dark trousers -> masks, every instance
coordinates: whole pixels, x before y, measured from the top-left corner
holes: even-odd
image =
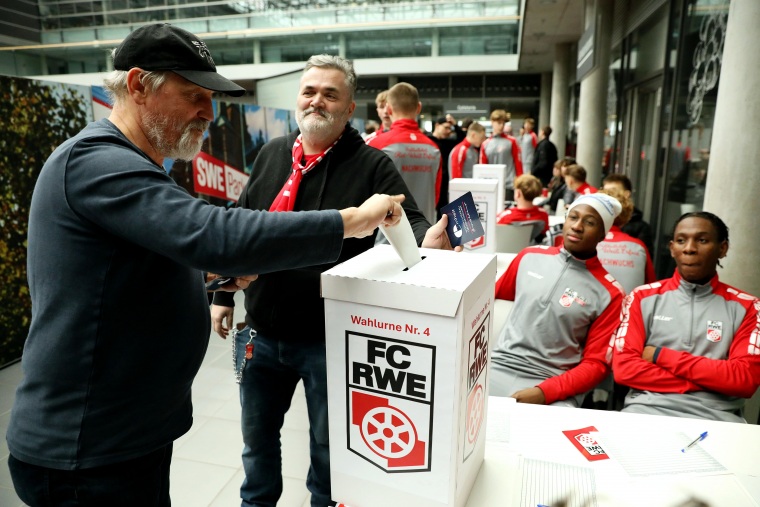
[[[311,494],[311,507],[325,507],[336,505],[331,500],[326,361],[325,343],[288,343],[258,335],[253,338],[254,349],[252,358],[246,363],[240,388],[242,411],[241,425],[244,445],[242,456],[243,466],[246,476],[241,488],[242,506],[275,507],[281,495],[283,486],[280,434],[285,415],[289,408],[297,382],[303,381],[310,426],[310,465],[305,485]],[[237,364],[241,364],[246,343],[250,337],[250,327],[246,328],[236,335]]]
[[[172,443],[162,448],[142,457],[114,464],[98,467],[70,470],[61,470],[42,467],[23,462],[10,455],[8,463],[15,490],[20,499],[29,507],[170,507],[171,503],[169,495],[169,473],[172,454]]]

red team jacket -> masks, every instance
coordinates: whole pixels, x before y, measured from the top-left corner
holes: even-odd
[[[520,147],[515,137],[505,134],[491,137],[485,140],[481,146],[479,164],[505,164],[507,168],[505,186],[508,189],[513,189],[514,179],[523,174],[523,168]]]
[[[621,323],[614,341],[613,369],[616,382],[632,387],[624,405],[643,405],[635,411],[647,411],[654,407],[699,417],[722,419],[720,412],[733,412],[744,407],[744,399],[752,396],[760,384],[760,300],[719,281],[717,274],[708,284],[700,286],[683,280],[677,270],[672,278],[639,287],[626,297],[621,316]],[[661,348],[654,364],[641,359],[643,348],[648,345]]]
[[[656,277],[652,261],[645,244],[640,240],[625,233],[618,227],[613,225],[603,241],[597,245],[597,254],[603,267],[622,285],[626,293],[631,293],[637,286],[655,282]]]
[[[472,146],[470,142],[465,139],[453,148],[449,156],[449,165],[450,179],[461,178],[472,178],[473,166],[478,163],[479,155],[479,149]]]
[[[496,285],[496,298],[515,302],[506,324],[506,332],[500,336],[492,354],[492,361],[499,363],[518,375],[525,374],[545,380],[536,382],[545,395],[547,404],[585,393],[595,387],[608,375],[611,351],[607,349],[620,320],[620,311],[623,298],[622,287],[603,269],[596,256],[584,261],[574,257],[563,248],[537,246],[523,249],[511,263]]]
[[[508,224],[516,222],[537,221],[541,221],[545,224],[541,232],[546,233],[549,229],[549,220],[548,213],[537,205],[530,209],[520,209],[516,207],[508,208],[497,215],[497,224]]]
[[[388,154],[401,174],[418,207],[430,223],[437,223],[437,211],[436,206],[439,196],[442,174],[442,165],[441,154],[438,146],[421,131],[416,121],[411,119],[401,119],[393,122],[390,130],[366,141],[367,145],[379,149]]]

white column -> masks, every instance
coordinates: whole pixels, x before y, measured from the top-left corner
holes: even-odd
[[[346,37],[345,34],[339,34],[339,56],[345,58],[347,53]]]
[[[440,33],[438,27],[433,27],[432,31],[431,48],[431,57],[438,57],[440,54]]]
[[[611,48],[612,14],[613,7],[612,0],[595,0],[596,9],[586,9],[587,18],[586,23],[587,27],[598,18],[596,25],[595,38],[596,67],[581,80],[579,104],[579,122],[576,160],[587,170],[587,182],[593,186],[597,186],[601,184],[604,132],[606,121],[607,90]]]
[[[760,47],[760,33],[757,29],[757,21],[760,17],[760,3],[756,0],[732,0],[730,4],[719,83],[704,202],[704,209],[718,215],[730,228],[730,247],[726,258],[720,262],[725,268],[719,270],[719,276],[725,282],[760,298],[760,271],[756,257],[760,249],[760,236],[755,232],[760,211],[758,192],[760,188],[760,172],[756,169],[760,156],[760,144],[752,139],[760,126],[760,102],[757,97],[757,91],[760,86],[760,66],[750,63],[754,60],[752,48]]]
[[[261,43],[260,39],[255,39],[253,42],[253,63],[256,64],[261,64],[262,62],[261,47]]]
[[[538,133],[544,126],[549,125],[551,101],[552,89],[552,74],[547,72],[541,74],[541,78],[539,113],[535,129]]]
[[[568,128],[569,68],[571,60],[570,43],[563,43],[555,45],[555,54],[552,77],[551,94],[550,117],[549,123],[553,130],[550,140],[555,144],[560,158],[565,155],[566,143]]]

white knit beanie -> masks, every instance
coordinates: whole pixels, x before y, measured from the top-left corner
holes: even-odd
[[[604,224],[605,234],[608,233],[615,219],[622,212],[622,206],[618,200],[608,195],[599,193],[580,195],[569,207],[568,212],[576,206],[581,204],[585,204],[595,209],[602,219]]]

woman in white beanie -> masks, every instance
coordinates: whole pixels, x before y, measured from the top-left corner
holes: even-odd
[[[579,407],[586,393],[594,388],[610,372],[609,342],[618,325],[623,296],[620,286],[603,268],[597,257],[597,244],[605,238],[622,206],[617,200],[603,193],[580,196],[570,206],[563,229],[564,247],[532,246],[520,252],[497,283],[496,294],[497,299],[513,300],[514,304],[506,325],[499,336],[492,357],[491,395],[515,397],[519,402]]]

